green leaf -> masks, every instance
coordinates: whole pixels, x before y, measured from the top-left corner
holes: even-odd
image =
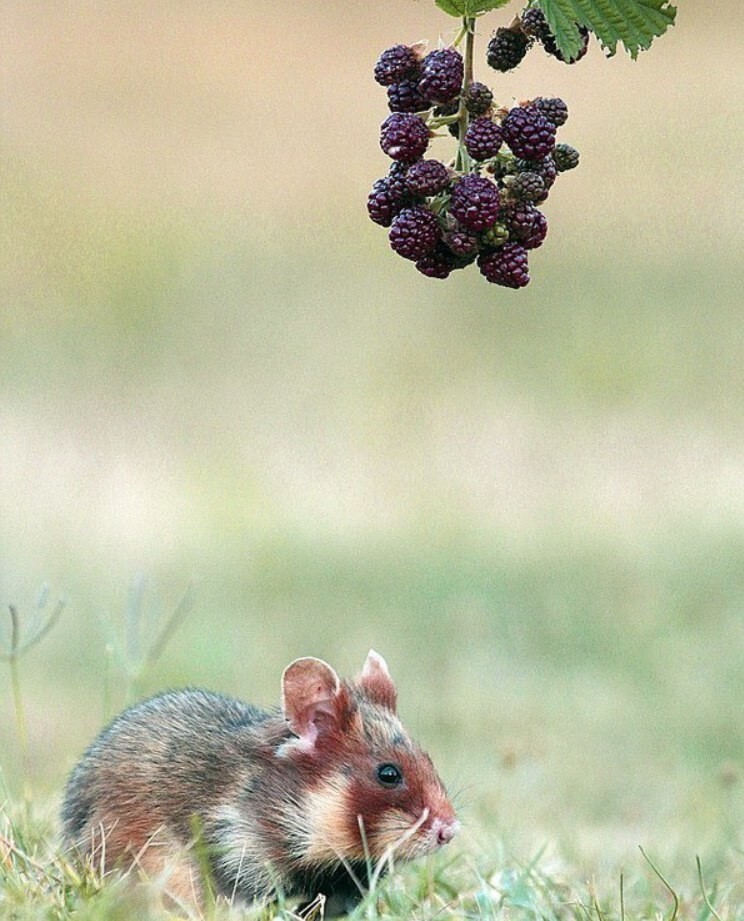
[[[446,13],[457,18],[472,17],[505,6],[511,0],[435,0],[437,6]]]
[[[615,54],[618,43],[622,44],[634,60],[640,51],[648,49],[654,38],[661,36],[675,22],[676,8],[667,0],[537,0],[537,5],[543,10],[549,25],[555,36],[558,47],[565,57],[572,58],[581,47],[577,24],[585,25],[593,32],[610,55]]]

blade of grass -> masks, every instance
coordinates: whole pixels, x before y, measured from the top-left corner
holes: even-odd
[[[672,896],[674,903],[673,909],[669,921],[675,921],[679,910],[679,898],[674,890],[669,883],[654,864],[648,856],[642,846],[638,845],[643,856],[656,875]]]
[[[708,896],[703,877],[701,862],[699,855],[696,855],[696,861],[701,892],[706,906],[711,915],[718,921],[722,921],[722,919],[714,908]]]

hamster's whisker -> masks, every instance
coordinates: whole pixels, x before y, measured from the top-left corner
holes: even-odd
[[[429,816],[429,808],[425,807],[419,819],[404,832],[398,840],[394,842],[386,848],[378,862],[370,881],[370,890],[374,890],[382,874],[387,866],[393,867],[393,859],[395,851],[399,849],[409,840],[413,837],[427,820]]]

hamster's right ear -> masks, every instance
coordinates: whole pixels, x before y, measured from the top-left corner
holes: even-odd
[[[312,747],[324,722],[334,719],[336,714],[336,701],[340,688],[340,680],[335,671],[324,661],[310,656],[294,660],[285,670],[282,677],[282,708],[291,730],[307,747]]]
[[[361,674],[358,679],[358,683],[363,689],[369,698],[380,705],[395,713],[397,701],[397,692],[385,660],[381,655],[370,649]]]

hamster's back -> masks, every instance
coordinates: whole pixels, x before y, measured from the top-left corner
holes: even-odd
[[[187,689],[167,692],[137,704],[120,714],[93,742],[70,777],[62,810],[63,831],[66,842],[84,853],[94,854],[97,848],[105,847],[107,864],[124,856],[125,851],[132,856],[158,843],[169,849],[185,845],[194,837],[194,821],[231,788],[246,782],[251,774],[256,747],[254,730],[270,718],[270,714],[240,701],[203,690]]]

